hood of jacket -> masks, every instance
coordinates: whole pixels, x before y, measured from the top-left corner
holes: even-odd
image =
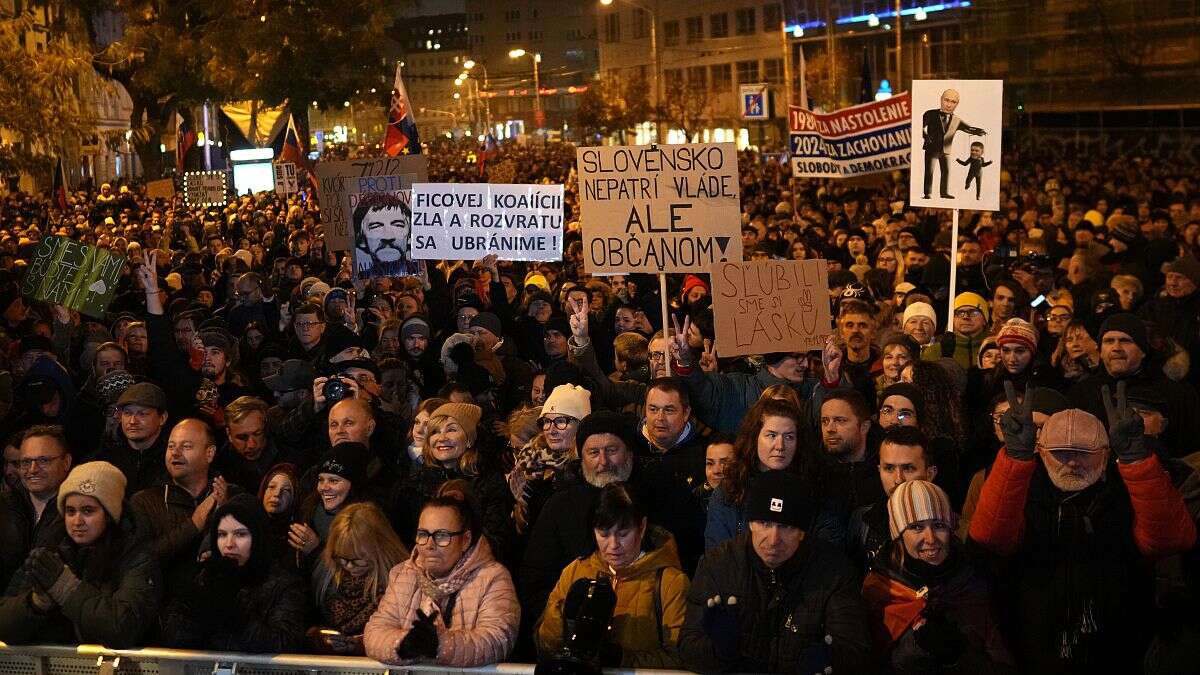
[[[677,545],[672,534],[661,527],[649,525],[643,540],[644,554],[630,566],[616,573],[617,580],[624,580],[656,575],[659,569],[681,569]],[[586,576],[593,577],[600,573],[610,574],[614,573],[603,560],[598,551],[594,551],[584,562]]]

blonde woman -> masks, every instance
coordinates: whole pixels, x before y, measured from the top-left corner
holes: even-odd
[[[386,590],[390,570],[408,558],[410,554],[393,529],[381,509],[371,502],[350,504],[334,518],[314,576],[315,603],[320,613],[322,624],[307,631],[310,642],[317,651],[345,655],[364,655],[362,632]]]

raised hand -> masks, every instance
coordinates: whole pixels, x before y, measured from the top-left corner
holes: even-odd
[[[587,343],[589,337],[588,328],[589,311],[590,309],[588,300],[584,299],[574,298],[571,300],[572,308],[572,313],[569,318],[570,325],[574,341],[582,345]]]
[[[1110,448],[1121,463],[1132,463],[1146,458],[1151,453],[1144,442],[1144,421],[1139,413],[1128,405],[1125,381],[1118,381],[1115,402],[1107,385],[1102,387],[1102,395],[1107,419]]]
[[[836,383],[840,381],[840,369],[843,361],[844,353],[835,336],[832,335],[827,338],[825,346],[822,353],[822,361],[824,372],[824,378],[826,382]]]
[[[1033,459],[1036,443],[1037,430],[1032,417],[1032,402],[1028,386],[1023,401],[1018,400],[1012,381],[1004,381],[1004,389],[1009,408],[1000,418],[1000,425],[1005,441],[1005,450],[1009,457],[1016,460],[1028,461]]]
[[[694,362],[694,356],[686,338],[690,331],[691,323],[690,317],[685,317],[683,325],[681,327],[676,317],[672,315],[672,322],[674,326],[674,333],[668,342],[672,360],[681,367],[690,368]]]
[[[706,373],[713,373],[718,371],[718,360],[715,351],[715,346],[714,341],[705,337],[703,341],[704,345],[703,350],[699,360],[699,365],[702,371]]]

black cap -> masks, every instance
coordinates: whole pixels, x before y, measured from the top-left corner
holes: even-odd
[[[780,470],[770,470],[761,473],[752,479],[748,489],[745,502],[748,521],[766,521],[803,529],[809,529],[815,510],[812,487],[804,482],[800,477],[788,471]]]
[[[611,411],[601,410],[590,413],[580,423],[576,433],[576,448],[581,450],[588,437],[598,434],[611,434],[619,438],[623,441],[630,452],[636,452],[637,440],[636,442],[635,422],[629,415]]]

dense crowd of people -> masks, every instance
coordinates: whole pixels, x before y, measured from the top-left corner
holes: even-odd
[[[386,663],[470,667],[510,660],[538,661],[539,672],[578,673],[609,666],[763,673],[1194,673],[1200,642],[1196,521],[1200,514],[1200,397],[1200,197],[1195,158],[1070,156],[1042,146],[1005,155],[1000,212],[963,212],[954,261],[949,212],[907,207],[906,174],[882,175],[873,188],[793,178],[777,158],[740,152],[741,237],[747,259],[825,259],[834,326],[824,349],[726,358],[717,345],[707,274],[670,275],[666,326],[655,274],[590,277],[583,264],[572,145],[506,146],[480,170],[474,148],[439,140],[428,146],[431,181],[480,181],[499,164],[519,182],[566,183],[564,252],[562,262],[440,261],[412,277],[355,279],[347,254],[325,247],[315,195],[248,194],[223,207],[189,208],[180,198],[149,200],[137,184],[69,193],[65,209],[49,195],[0,196],[0,406],[4,459],[0,521],[0,642],[366,655]],[[128,257],[116,295],[103,317],[25,298],[20,283],[40,239],[56,233]]]

